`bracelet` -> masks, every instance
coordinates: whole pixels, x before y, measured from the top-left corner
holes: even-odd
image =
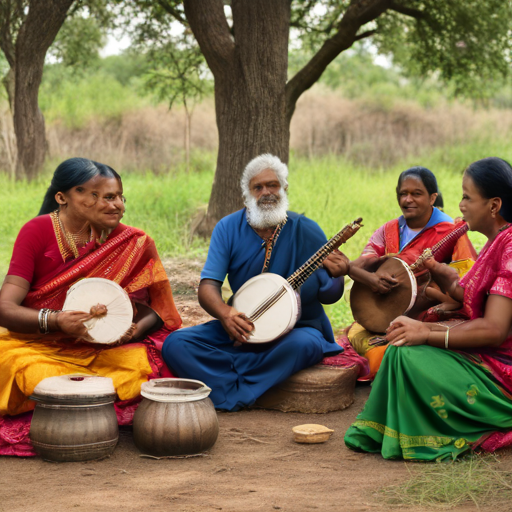
[[[448,350],[449,348],[449,335],[450,329],[448,326],[445,335],[445,349]]]
[[[55,313],[59,313],[60,311],[44,308],[39,311],[38,318],[39,332],[44,335],[49,333],[50,332],[49,325],[49,318],[50,314]]]
[[[39,332],[42,334],[44,334],[44,330],[42,322],[42,318],[44,313],[44,309],[40,309],[38,315],[38,320]]]

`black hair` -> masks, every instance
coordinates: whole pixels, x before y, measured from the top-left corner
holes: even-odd
[[[402,172],[399,177],[397,186],[396,191],[398,196],[400,188],[404,179],[411,176],[418,178],[422,182],[426,189],[429,195],[431,195],[438,192],[438,188],[437,181],[434,174],[428,169],[424,167],[419,166],[415,166],[408,169]]]
[[[87,182],[98,175],[109,178],[117,178],[121,183],[121,177],[115,170],[108,166],[88,159],[75,157],[64,161],[57,167],[53,175],[51,183],[46,193],[40,210],[38,216],[50,213],[60,207],[55,198],[56,192],[66,192],[72,188]]]
[[[507,222],[512,222],[512,166],[506,161],[497,157],[489,157],[477,161],[469,165],[465,171],[466,175],[471,178],[482,196],[487,199],[498,197],[502,199],[502,206],[499,213]]]
[[[437,194],[438,194],[434,203],[433,206],[436,207],[442,211],[443,211],[444,207],[444,202],[443,197],[440,191],[438,190]]]

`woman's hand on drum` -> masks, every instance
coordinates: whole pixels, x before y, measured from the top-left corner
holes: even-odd
[[[60,311],[55,318],[55,329],[64,333],[70,336],[83,339],[87,341],[91,341],[87,328],[84,323],[92,318],[92,314],[79,311]]]
[[[328,255],[323,262],[324,267],[330,275],[334,278],[347,275],[349,272],[350,266],[350,262],[348,258],[342,252],[336,249]]]
[[[376,293],[386,294],[399,284],[398,280],[389,274],[387,273],[378,274],[376,273],[368,273],[368,285],[373,292]]]
[[[247,318],[245,314],[239,312],[231,306],[228,314],[223,316],[219,319],[221,322],[223,327],[226,331],[231,339],[239,343],[248,343],[248,337],[254,329],[254,324]]]
[[[426,344],[430,331],[428,324],[403,316],[398,317],[392,321],[386,332],[386,338],[390,345],[399,346],[410,346]]]

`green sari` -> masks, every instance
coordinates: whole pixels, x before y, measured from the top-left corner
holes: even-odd
[[[422,345],[410,347],[388,347],[368,400],[363,410],[345,435],[345,443],[349,448],[375,453],[381,453],[384,458],[428,461],[454,458],[471,449],[473,444],[491,432],[512,430],[512,400],[506,397],[493,375],[484,366],[475,364],[462,354],[433,347]]]

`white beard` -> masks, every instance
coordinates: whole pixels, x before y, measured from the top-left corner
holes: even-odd
[[[247,208],[246,216],[250,226],[257,229],[265,229],[276,226],[286,218],[289,204],[286,192],[281,188],[279,200],[278,198],[276,202],[264,202],[264,200],[269,198],[265,197],[260,198],[259,202],[251,195],[246,199],[245,204]]]

